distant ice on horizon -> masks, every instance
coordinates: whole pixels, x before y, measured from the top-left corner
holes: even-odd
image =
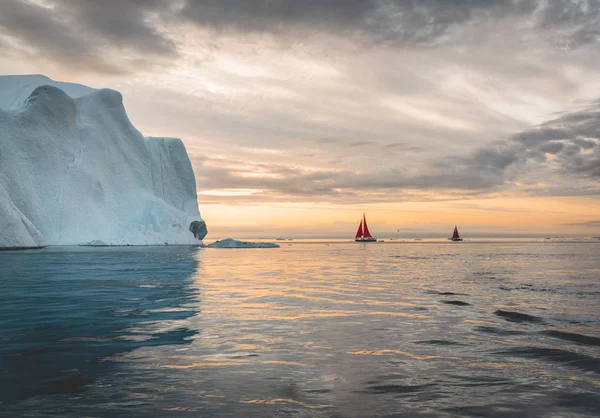
[[[225,238],[225,239],[211,243],[205,247],[212,248],[279,248],[280,246],[279,244],[266,242],[251,242],[241,241],[230,238]]]
[[[94,89],[78,84],[57,82],[40,75],[0,76],[0,247],[37,247],[47,245],[73,245],[99,241],[112,245],[128,245],[198,244],[199,242],[189,230],[190,223],[197,220],[203,222],[198,209],[195,177],[184,144],[177,138],[145,137],[131,124],[124,108],[121,93],[108,89]]]

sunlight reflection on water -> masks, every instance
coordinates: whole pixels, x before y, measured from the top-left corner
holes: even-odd
[[[61,371],[31,372],[28,379],[50,379],[48,385],[29,389],[28,396],[5,396],[4,404],[15,412],[27,410],[59,412],[63,416],[109,416],[127,411],[128,416],[162,416],[193,411],[193,416],[366,416],[398,414],[409,416],[593,416],[600,402],[600,313],[597,308],[600,294],[598,244],[581,243],[538,244],[501,242],[472,245],[433,243],[410,245],[375,245],[348,243],[288,245],[278,249],[213,249],[91,250],[75,252],[47,250],[16,264],[11,258],[13,284],[4,283],[5,340],[11,343],[2,350],[3,362],[21,355],[42,363],[58,358],[79,380],[62,391],[43,389],[52,386],[52,374]],[[62,292],[39,302],[52,308],[33,309],[34,294],[63,285]],[[51,312],[70,312],[56,319],[62,330],[35,337],[43,323],[53,323]],[[0,384],[27,384],[17,367]],[[102,322],[79,312],[102,312]],[[20,327],[15,312],[30,317]],[[64,267],[54,276],[48,274],[58,262]],[[38,276],[41,281],[23,280],[24,274]],[[62,350],[73,351],[66,360]],[[39,348],[50,351],[40,357]]]

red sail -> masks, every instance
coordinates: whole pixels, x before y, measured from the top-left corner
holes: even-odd
[[[364,227],[364,237],[367,238],[372,238],[372,237],[368,229],[366,221],[366,218],[363,213],[363,215],[364,221],[363,219]]]
[[[460,238],[457,228],[457,227],[456,225],[453,233],[452,238],[453,239],[458,239]]]
[[[358,230],[356,234],[355,238],[361,238],[363,234],[363,224],[361,219],[361,221]]]

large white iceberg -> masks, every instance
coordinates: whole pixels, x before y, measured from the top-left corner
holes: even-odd
[[[76,84],[55,82],[43,76],[0,76],[0,248],[82,244],[100,242],[112,245],[200,244],[206,233],[206,226],[198,210],[195,177],[184,145],[179,139],[144,137],[130,122],[124,109],[121,93],[107,89],[98,90]]]

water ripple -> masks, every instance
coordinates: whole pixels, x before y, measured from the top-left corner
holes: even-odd
[[[487,243],[460,246],[443,243],[357,245],[353,243],[293,244],[268,253],[256,250],[210,251],[189,248],[53,249],[0,255],[0,365],[0,407],[7,416],[202,416],[260,417],[269,416],[368,417],[475,416],[498,417],[595,416],[600,400],[600,325],[597,245],[570,243]]]

